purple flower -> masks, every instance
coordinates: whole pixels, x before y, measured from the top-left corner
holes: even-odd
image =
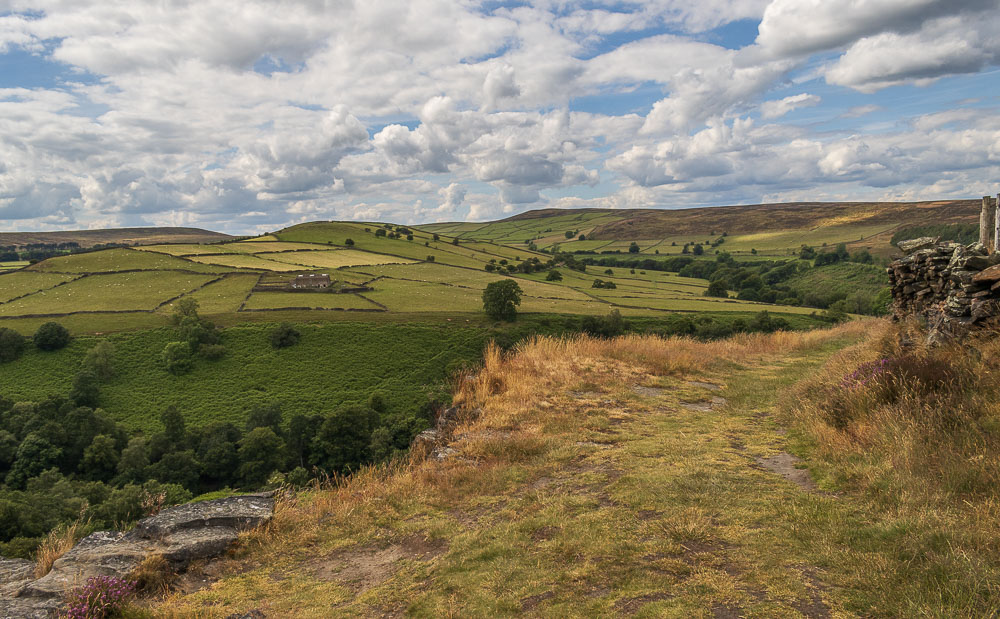
[[[845,389],[852,390],[863,388],[874,382],[880,377],[890,371],[892,362],[891,358],[881,358],[881,359],[863,364],[853,371],[842,378],[840,386]]]
[[[88,579],[85,585],[72,591],[69,596],[68,605],[68,618],[73,619],[101,619],[108,616],[120,608],[123,604],[135,591],[136,582],[111,576],[99,575]]]

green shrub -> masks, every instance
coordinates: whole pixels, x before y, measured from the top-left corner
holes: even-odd
[[[275,327],[270,333],[269,338],[272,348],[283,348],[292,346],[298,343],[301,336],[300,332],[291,325],[287,323],[283,323]]]
[[[0,328],[0,363],[12,361],[20,357],[25,347],[25,337],[10,328]]]
[[[67,329],[57,322],[46,322],[40,326],[34,335],[33,339],[36,346],[40,349],[46,351],[54,351],[64,348],[68,343],[70,339],[70,335]]]
[[[162,355],[163,362],[168,372],[177,375],[183,374],[189,371],[193,366],[193,356],[189,342],[169,342],[163,350]]]

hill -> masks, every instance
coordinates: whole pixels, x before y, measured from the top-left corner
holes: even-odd
[[[891,252],[890,240],[893,232],[904,226],[958,223],[977,223],[982,202],[976,199],[918,202],[855,202],[833,203],[811,202],[674,209],[544,209],[521,214],[497,222],[429,224],[420,228],[470,239],[488,238],[509,244],[549,248],[557,244],[564,251],[625,251],[632,241],[639,243],[641,254],[666,255],[679,254],[685,245],[713,241],[726,234],[724,249],[736,255],[784,256],[797,252],[802,244],[821,246],[847,242],[852,249],[868,249],[879,256]]]
[[[19,247],[34,244],[76,243],[82,247],[113,243],[133,245],[144,245],[160,243],[209,243],[232,239],[230,235],[197,228],[175,227],[138,227],[88,230],[38,232],[0,232],[0,247],[12,246]]]
[[[652,268],[559,268],[561,280],[549,280],[553,256],[489,241],[466,240],[390,224],[335,222],[304,223],[255,239],[210,244],[174,243],[112,249],[58,256],[0,275],[0,324],[28,334],[46,320],[59,319],[75,332],[89,333],[164,326],[177,300],[188,297],[198,300],[202,314],[223,325],[260,321],[304,320],[441,321],[456,319],[483,324],[481,293],[490,282],[513,277],[524,292],[519,310],[526,315],[606,315],[615,308],[627,317],[664,318],[679,312],[746,317],[767,309],[801,321],[815,309],[763,303],[756,300],[704,296],[709,282],[699,275],[687,276]],[[289,287],[298,274],[327,273],[335,283],[325,290],[303,291]]]
[[[182,580],[177,592],[146,603],[157,616],[262,612],[265,616],[614,616],[665,617],[993,616],[1000,609],[998,536],[994,517],[998,450],[995,410],[960,381],[987,370],[996,339],[972,356],[956,348],[938,352],[898,346],[888,322],[868,321],[806,334],[741,337],[714,343],[646,338],[537,340],[508,356],[488,351],[482,369],[458,387],[454,400],[466,407],[438,431],[451,438],[425,457],[362,471],[349,478],[284,496],[271,527],[250,536],[232,557]],[[939,381],[921,367],[945,370],[959,382]],[[892,359],[882,375],[871,373],[880,359]]]

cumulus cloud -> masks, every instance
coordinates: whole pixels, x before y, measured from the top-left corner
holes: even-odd
[[[912,183],[954,192],[968,185],[964,175],[996,176],[996,135],[983,112],[897,116],[879,136],[866,136],[857,118],[876,109],[862,100],[843,116],[844,133],[813,134],[811,129],[768,123],[796,108],[844,99],[805,93],[777,99],[775,89],[824,77],[832,90],[869,92],[900,83],[928,84],[940,76],[981,71],[997,64],[998,0],[651,0],[643,3],[600,0],[583,5],[539,0],[497,7],[433,0],[242,2],[10,0],[0,2],[0,54],[34,54],[30,84],[14,73],[0,92],[0,219],[7,227],[179,224],[246,233],[315,218],[415,220],[495,217],[542,205],[618,207],[713,202],[736,196],[793,194],[812,183],[914,192]],[[720,46],[717,27],[739,20],[759,20],[759,36],[747,50]],[[943,145],[948,138],[982,151],[963,157]],[[920,134],[936,136],[929,146]]]
[[[807,93],[803,93],[778,100],[765,101],[761,106],[761,114],[764,119],[773,119],[781,117],[794,110],[805,107],[812,107],[820,104],[822,100],[819,96]]]

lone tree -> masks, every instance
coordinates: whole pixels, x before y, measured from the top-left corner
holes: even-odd
[[[60,349],[64,347],[68,344],[70,337],[68,330],[57,322],[47,322],[40,326],[34,335],[34,343],[39,349],[47,351],[52,351]]]
[[[0,363],[16,360],[22,354],[25,344],[25,338],[14,330],[7,328],[0,327]]]
[[[512,321],[516,319],[516,306],[519,306],[523,292],[517,282],[511,279],[507,279],[488,283],[483,293],[484,310],[489,317],[498,320]]]
[[[629,253],[639,253],[640,249],[639,245],[636,242],[632,241],[628,249]]]

